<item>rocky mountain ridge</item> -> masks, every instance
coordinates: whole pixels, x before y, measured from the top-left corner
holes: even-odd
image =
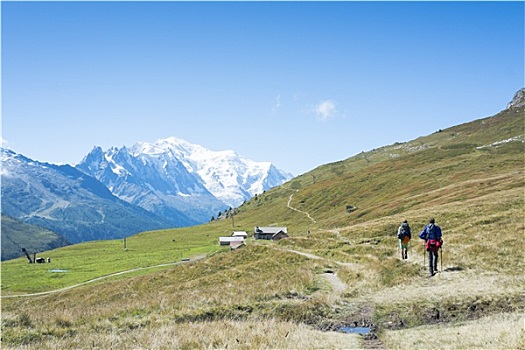
[[[525,88],[522,88],[516,92],[511,102],[507,105],[507,109],[510,108],[517,108],[525,106]]]

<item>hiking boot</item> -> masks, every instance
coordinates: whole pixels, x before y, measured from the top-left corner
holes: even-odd
[[[405,251],[404,258],[404,259],[408,259],[407,251],[406,253]]]

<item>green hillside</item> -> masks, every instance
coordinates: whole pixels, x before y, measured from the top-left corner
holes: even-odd
[[[235,217],[189,228],[140,233],[123,241],[90,242],[48,251],[53,263],[29,265],[22,258],[2,263],[2,345],[8,348],[26,347],[51,348],[153,348],[165,349],[226,348],[246,349],[261,348],[403,348],[475,348],[494,349],[525,348],[523,327],[525,302],[523,273],[525,108],[511,108],[493,116],[439,131],[409,142],[390,145],[317,168],[281,186],[254,197],[235,211]],[[443,231],[442,270],[438,275],[428,279],[423,245],[416,236],[432,215]],[[248,240],[246,247],[233,251],[217,245],[218,237],[243,229],[252,233],[255,226],[286,226],[290,237],[277,242]],[[395,233],[403,219],[409,220],[413,233],[408,260],[400,260]],[[340,327],[354,324],[373,323],[372,329],[379,338],[334,332]],[[103,276],[109,277],[58,292],[53,291]],[[127,274],[110,275],[134,269]],[[33,296],[23,294],[52,292]]]
[[[22,248],[25,248],[28,252],[35,253],[39,253],[69,244],[64,238],[51,231],[37,226],[24,223],[8,216],[2,214],[1,219],[1,260],[7,260],[23,256]]]

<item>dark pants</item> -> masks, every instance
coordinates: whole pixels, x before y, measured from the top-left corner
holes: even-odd
[[[432,249],[428,252],[429,272],[432,275],[438,272],[438,258],[439,256],[438,249]]]

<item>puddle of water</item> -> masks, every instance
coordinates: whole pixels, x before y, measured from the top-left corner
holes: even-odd
[[[338,329],[339,332],[348,333],[355,333],[362,334],[362,335],[370,333],[370,328],[368,327],[342,327]]]
[[[64,273],[69,272],[69,270],[55,269],[51,270],[48,270],[49,272],[54,273]]]

